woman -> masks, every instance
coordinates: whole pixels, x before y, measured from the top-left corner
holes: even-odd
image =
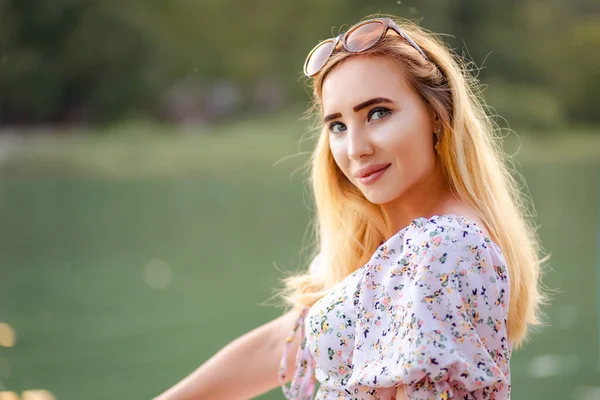
[[[477,94],[476,82],[465,74],[466,68],[437,37],[410,23],[383,18],[360,22],[341,36],[319,43],[306,59],[304,73],[312,79],[316,111],[324,125],[312,157],[312,183],[316,206],[318,254],[307,273],[286,280],[287,300],[294,310],[235,341],[159,399],[246,399],[276,387],[278,358],[284,355],[279,378],[292,384],[284,389],[287,399],[510,399],[510,358],[512,349],[524,342],[528,325],[539,323],[537,312],[542,298],[537,286],[540,268],[539,249],[534,230],[526,219],[516,183],[504,165],[501,148],[493,136],[494,129]],[[284,352],[282,342],[297,320]],[[314,398],[315,380],[321,385]]]

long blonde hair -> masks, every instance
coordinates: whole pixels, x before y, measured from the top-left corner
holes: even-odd
[[[410,82],[441,119],[443,126],[439,139],[438,150],[449,186],[456,196],[473,208],[489,230],[491,237],[502,249],[510,276],[510,302],[507,325],[509,340],[517,347],[526,337],[528,324],[540,324],[539,307],[544,298],[538,287],[541,249],[525,203],[514,176],[509,171],[500,141],[496,134],[497,127],[488,115],[475,78],[470,74],[466,64],[458,57],[434,34],[408,21],[396,20],[399,26],[422,48],[431,61],[428,61],[403,39],[390,33],[376,46],[362,54],[379,57],[388,57],[396,61]],[[296,308],[310,307],[332,287],[367,262],[380,244],[390,238],[390,224],[381,206],[369,202],[356,187],[348,183],[330,153],[327,128],[323,127],[310,161],[311,181],[316,207],[314,226],[315,254],[319,253],[320,274],[306,273],[285,278],[285,297],[289,305]],[[332,56],[319,73],[313,77],[314,114],[321,114],[321,89],[324,78],[340,62],[356,55],[342,50]]]

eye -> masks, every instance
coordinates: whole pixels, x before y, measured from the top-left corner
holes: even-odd
[[[369,121],[373,120],[377,120],[383,118],[393,112],[389,109],[384,107],[378,107],[371,110],[368,115],[368,119]]]
[[[342,123],[338,122],[334,122],[329,125],[329,132],[332,133],[340,133],[346,130],[346,126]]]

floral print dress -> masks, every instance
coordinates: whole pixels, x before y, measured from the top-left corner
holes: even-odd
[[[390,400],[396,393],[396,386],[404,385],[407,397],[412,400],[437,399],[510,399],[510,346],[507,340],[506,325],[509,300],[509,278],[501,250],[473,223],[461,216],[443,215],[430,218],[418,218],[379,247],[369,262],[332,288],[329,293],[300,315],[294,333],[288,340],[288,345],[297,332],[301,335],[294,376],[290,387],[284,386],[286,397],[291,400],[334,400]],[[285,364],[282,360],[280,378],[285,380]],[[315,381],[320,384],[315,396]]]

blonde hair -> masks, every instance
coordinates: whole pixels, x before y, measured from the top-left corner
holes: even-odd
[[[398,24],[423,50],[431,61],[427,60],[403,39],[390,33],[376,46],[362,54],[379,57],[388,57],[396,61],[410,82],[441,119],[443,126],[439,139],[439,154],[449,186],[456,196],[473,208],[489,230],[491,237],[502,249],[510,276],[510,302],[507,324],[509,339],[516,347],[526,338],[528,324],[540,325],[539,306],[545,300],[538,286],[541,262],[539,242],[516,181],[509,171],[499,138],[495,135],[497,127],[486,113],[485,104],[479,95],[478,82],[469,72],[466,64],[458,57],[434,34],[408,21],[396,20]],[[337,166],[330,151],[327,128],[323,127],[310,161],[311,181],[316,205],[314,236],[316,241],[315,254],[320,254],[319,263],[323,266],[318,274],[307,273],[285,278],[285,297],[289,305],[296,308],[310,307],[332,287],[367,262],[380,244],[390,237],[390,224],[381,206],[369,202],[358,189],[349,183]],[[324,78],[340,62],[356,55],[342,50],[332,56],[318,74],[313,77],[314,112],[321,115],[321,88]]]

